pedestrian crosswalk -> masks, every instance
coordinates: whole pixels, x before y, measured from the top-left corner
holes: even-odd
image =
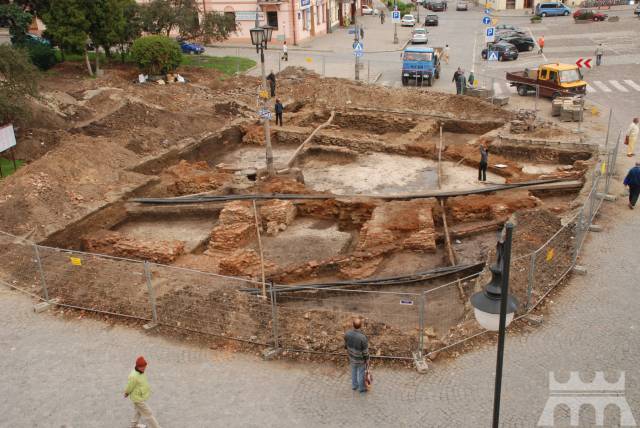
[[[605,80],[607,81],[595,80],[587,84],[587,94],[600,93],[613,93],[617,92],[621,93],[640,92],[640,84],[630,79],[625,79],[621,80]],[[495,95],[515,95],[517,92],[516,87],[512,86],[507,81],[493,81],[493,90]],[[381,81],[379,84],[387,87],[398,88],[402,87],[402,83],[399,81]],[[409,86],[415,85],[415,81],[411,80]],[[442,87],[436,87],[435,90],[443,90]],[[452,85],[451,89],[455,92],[455,88]]]

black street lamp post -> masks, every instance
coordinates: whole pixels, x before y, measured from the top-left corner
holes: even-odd
[[[261,27],[257,26],[254,28],[250,29],[250,34],[252,43],[256,48],[256,52],[260,54],[262,81],[262,91],[261,98],[263,102],[262,106],[263,110],[268,110],[267,100],[269,99],[269,93],[267,88],[265,72],[264,49],[267,49],[268,44],[271,40],[273,31],[273,27],[266,25]],[[275,172],[270,134],[270,121],[268,117],[264,117],[263,120],[265,134],[266,150],[266,160],[267,172],[269,176],[274,176]],[[258,12],[256,12],[256,23],[258,19],[257,16]]]
[[[518,303],[514,297],[508,294],[511,248],[514,225],[508,222],[505,226],[505,239],[497,243],[497,262],[490,267],[492,278],[490,283],[486,285],[484,290],[473,295],[470,300],[473,307],[476,319],[481,326],[490,331],[498,331],[498,344],[495,381],[493,415],[492,428],[498,428],[499,420],[501,388],[504,348],[506,329],[513,319]]]

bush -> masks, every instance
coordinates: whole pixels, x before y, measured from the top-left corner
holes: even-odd
[[[134,41],[131,50],[131,57],[145,73],[153,75],[165,74],[176,69],[180,64],[182,60],[182,54],[179,44],[174,40],[165,36],[153,35],[140,38]]]
[[[55,50],[50,46],[43,43],[31,42],[27,42],[25,46],[28,52],[31,62],[42,71],[45,71],[51,68],[58,62],[57,59]]]

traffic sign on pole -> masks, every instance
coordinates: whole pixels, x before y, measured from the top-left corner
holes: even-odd
[[[397,23],[399,23],[401,19],[400,12],[401,11],[394,10],[392,13],[392,22]]]
[[[493,42],[495,39],[495,28],[493,27],[487,27],[486,30],[485,37],[485,41],[488,42]]]
[[[498,61],[498,55],[496,51],[489,51],[488,60],[491,61]]]
[[[486,25],[487,25],[491,23],[491,18],[489,16],[485,16],[484,18],[483,16],[482,23]]]

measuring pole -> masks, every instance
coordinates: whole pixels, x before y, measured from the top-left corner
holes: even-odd
[[[359,75],[360,58],[358,54],[356,53],[354,48],[355,62],[355,80],[358,81],[360,76]],[[354,41],[354,45],[358,44],[360,40],[360,35],[359,26],[360,25],[356,24],[354,26],[355,30]]]

